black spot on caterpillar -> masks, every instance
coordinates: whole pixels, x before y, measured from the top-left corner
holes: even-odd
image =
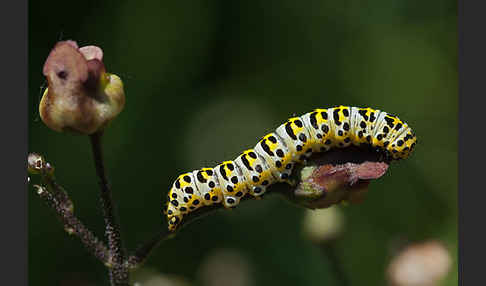
[[[248,195],[256,197],[264,194],[267,187],[276,182],[286,182],[291,173],[295,163],[305,163],[305,159],[318,152],[325,152],[333,148],[342,148],[352,145],[360,147],[370,147],[382,153],[390,160],[406,159],[416,146],[416,137],[407,124],[395,116],[379,110],[345,106],[339,106],[327,109],[316,109],[299,117],[291,118],[281,125],[273,132],[264,136],[253,149],[246,150],[233,161],[226,161],[212,168],[205,168],[180,175],[173,184],[168,196],[171,200],[165,206],[164,211],[167,217],[170,231],[174,231],[187,213],[191,212],[201,207],[217,204],[222,204],[227,208],[232,208],[239,204],[241,198]]]

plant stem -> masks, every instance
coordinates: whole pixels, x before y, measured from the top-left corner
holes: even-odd
[[[346,286],[350,285],[349,280],[344,270],[341,262],[336,252],[335,242],[327,242],[329,243],[324,243],[321,247],[322,250],[325,256],[328,258],[337,281],[339,286]]]
[[[115,213],[111,190],[107,179],[103,159],[101,141],[103,133],[102,131],[90,135],[92,149],[97,175],[99,179],[99,183],[101,190],[101,201],[105,225],[105,235],[108,242],[108,247],[111,258],[112,266],[109,270],[110,281],[112,286],[122,286],[129,285],[129,275],[127,267],[124,264],[125,254],[120,233],[120,228]]]
[[[64,208],[68,211],[74,212],[73,211],[73,207],[74,208],[73,204],[67,193],[63,187],[57,183],[52,175],[43,175],[43,179],[47,184],[52,192],[52,194],[57,200],[61,205]]]
[[[188,225],[213,213],[224,208],[222,205],[213,205],[201,208],[187,215],[184,219],[181,225],[173,232],[169,231],[165,225],[156,235],[154,235],[151,239],[147,241],[136,249],[133,254],[128,257],[126,266],[130,269],[138,268],[147,258],[150,254],[160,243],[173,237],[177,234],[176,233]],[[288,191],[292,188],[285,184],[277,184],[277,186],[272,186],[272,193],[269,193],[269,195],[273,195],[277,193],[281,194]],[[254,200],[252,197],[245,197],[240,200],[240,204],[247,201]]]
[[[76,235],[90,252],[105,265],[109,265],[109,253],[104,243],[97,238],[90,230],[88,230],[80,220],[74,216],[73,212],[65,207],[65,203],[61,201],[52,193],[44,189],[44,187],[37,186],[37,193],[50,208],[54,209],[63,224],[65,229],[68,233]]]
[[[133,255],[130,255],[127,259],[127,263],[126,267],[130,269],[138,268],[145,261],[149,255],[161,242],[166,240],[170,238],[172,233],[168,231],[168,229],[164,227],[152,238],[136,249]]]

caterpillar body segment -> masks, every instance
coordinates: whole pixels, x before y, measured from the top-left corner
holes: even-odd
[[[284,143],[287,147],[288,151],[291,155],[291,160],[292,160],[298,163],[304,162],[312,153],[312,146],[308,129],[304,124],[303,118],[298,117],[294,117],[287,120],[287,122],[279,126],[276,130],[276,134],[282,139]]]
[[[292,171],[294,163],[292,159],[292,156],[283,140],[275,133],[271,133],[264,136],[256,145],[254,149],[267,163],[270,167],[272,173],[277,179],[277,181],[286,181],[290,175]]]
[[[317,109],[298,117],[292,117],[278,127],[275,131],[264,136],[254,147],[243,152],[233,161],[225,161],[213,168],[204,168],[180,175],[173,184],[168,194],[168,199],[164,209],[168,222],[170,231],[174,231],[180,224],[184,216],[201,207],[217,204],[223,204],[227,209],[237,206],[242,198],[248,195],[257,198],[263,195],[268,187],[277,182],[287,182],[296,163],[305,164],[307,159],[314,153],[325,152],[335,148],[344,148],[351,145],[367,148],[372,148],[384,154],[388,160],[406,159],[413,150],[417,140],[415,135],[409,126],[394,115],[375,109],[344,106],[338,106],[326,109]]]
[[[202,199],[198,190],[192,173],[184,173],[177,178],[174,183],[168,195],[168,200],[165,212],[167,216],[169,223],[175,225],[181,220],[183,215],[192,211],[202,206]]]
[[[333,144],[334,137],[331,131],[330,123],[327,109],[316,109],[313,111],[305,114],[302,117],[305,125],[309,131],[310,135],[310,143],[312,147],[312,152],[314,153],[327,151],[332,148]]]
[[[374,123],[372,123],[376,121],[376,115],[381,112],[378,110],[374,110],[370,108],[361,108],[353,107],[351,111],[352,120],[352,124],[351,140],[355,146],[368,145],[372,142],[373,128]]]
[[[339,106],[334,108],[328,109],[328,116],[330,119],[330,125],[332,130],[334,146],[341,148],[347,147],[347,146],[351,145],[351,139],[349,135],[351,130],[350,119],[350,107],[343,106]]]
[[[217,203],[221,202],[223,197],[219,183],[213,168],[201,168],[203,169],[193,171],[192,173],[196,183],[197,188],[202,199],[202,204],[208,206]]]
[[[412,130],[408,127],[393,141],[393,142],[389,151],[390,151],[393,157],[393,159],[403,159],[408,157],[415,147],[416,145],[417,140],[415,135]]]
[[[235,164],[239,166],[243,173],[245,177],[247,185],[250,195],[258,197],[264,194],[268,185],[272,184],[275,180],[270,168],[265,160],[253,149],[250,149],[245,151],[239,156],[234,160]]]
[[[225,161],[219,165],[214,168],[221,187],[221,191],[223,195],[223,204],[226,208],[230,208],[236,206],[239,202],[242,197],[248,192],[246,180],[239,166],[233,161]]]
[[[374,127],[372,138],[372,146],[382,147],[386,139],[385,139],[387,135],[389,132],[387,124],[385,119],[388,118],[388,114],[385,112],[380,112],[377,119],[377,123]]]

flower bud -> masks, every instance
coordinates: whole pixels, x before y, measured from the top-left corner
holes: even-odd
[[[75,41],[62,41],[57,43],[49,55],[43,67],[43,74],[47,77],[48,85],[42,97],[39,108],[40,116],[44,123],[50,128],[58,132],[71,131],[75,133],[89,135],[101,130],[122,111],[125,103],[123,84],[118,76],[106,72],[102,61],[103,53],[99,47],[89,46],[78,48]]]
[[[27,165],[29,174],[39,174],[44,173],[49,175],[53,174],[54,170],[54,168],[40,155],[36,153],[29,153],[28,156],[28,163]]]
[[[439,241],[435,240],[431,240],[413,244],[402,250],[398,255],[393,258],[388,267],[387,274],[389,285],[394,286],[430,286],[441,285],[440,283],[448,273],[451,268],[452,263],[452,259],[447,248]]]

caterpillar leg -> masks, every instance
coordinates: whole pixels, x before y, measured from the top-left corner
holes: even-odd
[[[224,197],[223,206],[227,209],[231,209],[235,207],[239,204],[240,198],[235,196],[227,195],[225,196]]]
[[[253,186],[250,194],[257,198],[258,198],[263,195],[266,191],[266,186],[260,185],[258,186]]]
[[[285,183],[293,187],[297,185],[298,181],[295,179],[289,177],[289,178],[282,180],[279,181]]]

